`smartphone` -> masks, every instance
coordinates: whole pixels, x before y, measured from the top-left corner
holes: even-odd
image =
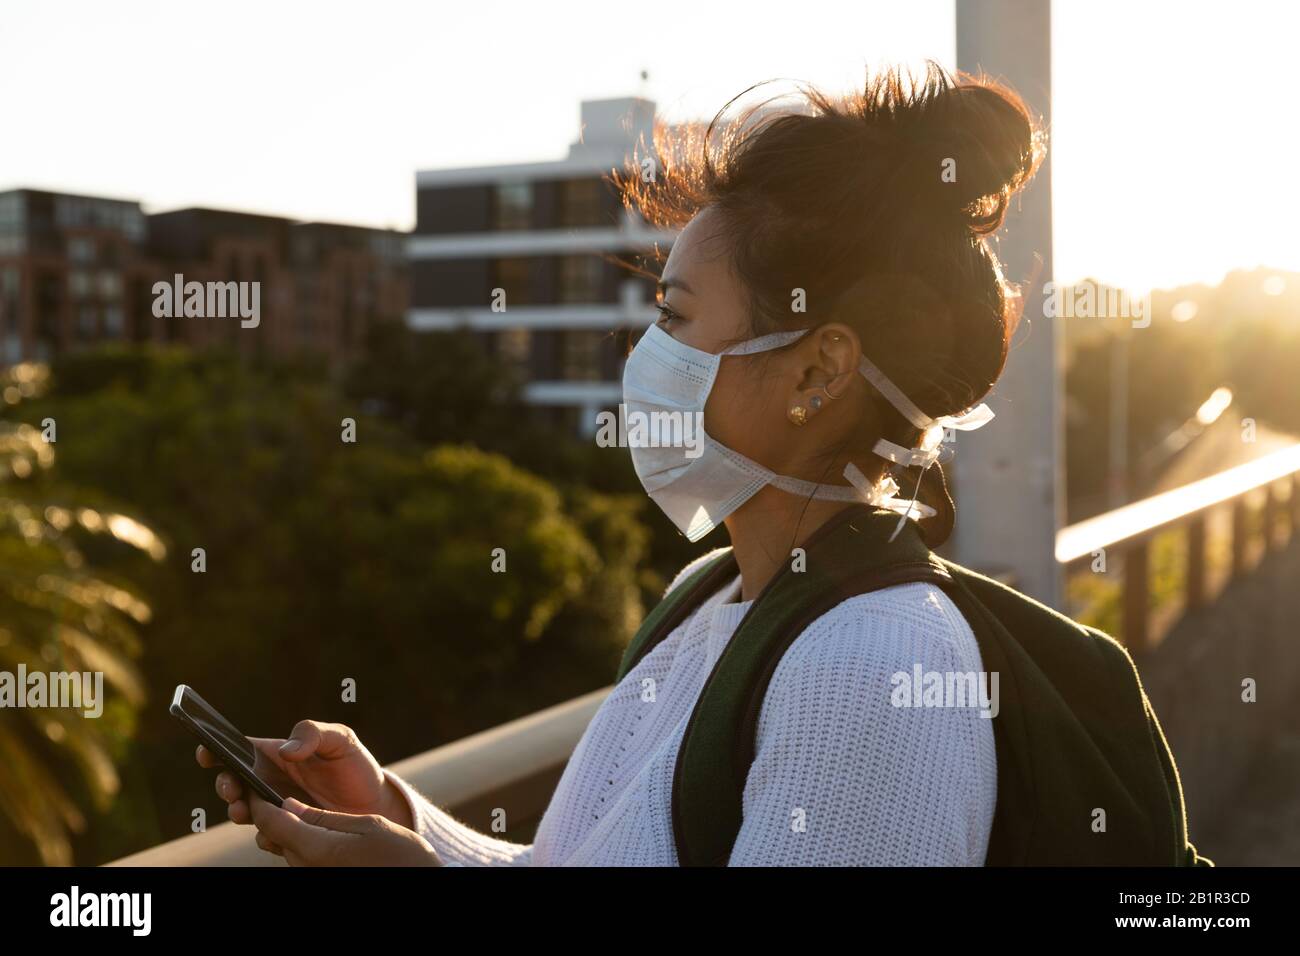
[[[169,711],[171,715],[183,723],[225,767],[238,776],[262,798],[278,807],[282,806],[284,799],[291,796],[309,805],[315,805],[312,797],[296,785],[277,767],[256,749],[246,736],[187,685],[177,685]]]

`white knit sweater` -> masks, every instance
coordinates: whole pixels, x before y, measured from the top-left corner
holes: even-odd
[[[983,865],[996,799],[996,762],[992,724],[973,707],[900,707],[891,702],[894,674],[921,671],[980,673],[982,666],[976,640],[960,612],[937,587],[913,582],[854,597],[818,618],[795,640],[778,665],[765,696],[757,727],[756,752],[743,793],[743,822],[730,859],[730,865]],[[390,774],[410,802],[416,827],[448,865],[586,866],[677,865],[670,813],[674,765],[685,726],[708,674],[752,602],[733,603],[741,585],[738,579],[710,598],[636,665],[603,702],[569,760],[531,845],[508,842],[475,831],[429,803],[405,782]],[[669,590],[708,558],[708,554],[684,568]]]

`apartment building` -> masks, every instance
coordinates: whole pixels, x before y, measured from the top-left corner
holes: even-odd
[[[67,351],[107,341],[178,343],[193,347],[226,346],[246,355],[320,356],[334,366],[357,352],[372,323],[404,320],[409,296],[403,232],[310,222],[232,211],[192,208],[149,215],[134,201],[18,189],[0,193],[0,362],[45,361]],[[178,273],[188,282],[259,281],[262,320],[256,328],[244,328],[236,321],[154,316],[152,287],[159,281],[171,283]]]
[[[149,216],[149,252],[165,281],[178,272],[188,281],[260,282],[262,322],[255,328],[242,328],[238,322],[188,321],[142,316],[150,326],[149,340],[182,341],[196,348],[222,344],[245,354],[267,354],[279,357],[316,355],[335,365],[358,353],[372,324],[404,319],[409,293],[402,232],[326,223],[296,222],[284,218],[194,207]]]
[[[135,338],[134,318],[147,309],[148,287],[152,271],[145,252],[147,222],[138,202],[22,189],[0,192],[0,362],[11,363],[26,360],[47,360],[62,349],[106,339]]]
[[[410,327],[419,330],[470,329],[491,353],[516,368],[525,382],[524,398],[547,416],[585,433],[594,430],[597,412],[617,406],[628,331],[645,327],[654,317],[654,282],[626,268],[657,246],[666,251],[677,233],[650,228],[637,216],[626,212],[606,177],[624,164],[638,141],[651,143],[656,104],[642,99],[614,99],[582,102],[580,134],[563,159],[492,166],[420,171],[417,175],[417,223],[407,245],[411,277]]]

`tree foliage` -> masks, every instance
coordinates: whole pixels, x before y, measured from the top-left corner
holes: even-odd
[[[140,668],[150,697],[126,764],[124,793],[81,850],[83,860],[108,859],[187,831],[194,807],[221,814],[210,777],[192,765],[192,743],[165,711],[174,684],[189,683],[251,735],[282,736],[302,717],[343,721],[355,726],[380,760],[395,760],[607,683],[642,608],[637,573],[647,543],[632,500],[561,488],[512,464],[505,457],[464,444],[427,445],[394,425],[361,413],[359,400],[343,396],[323,378],[250,367],[224,355],[116,349],[68,357],[53,368],[50,394],[21,407],[23,421],[57,420],[58,464],[38,482],[47,490],[91,487],[147,516],[169,548],[159,564],[117,551],[100,556],[112,572],[139,583],[155,612],[144,630]],[[343,420],[356,421],[356,442],[343,441]],[[356,682],[356,702],[343,701],[344,681]],[[206,570],[194,571],[196,549],[202,549]]]

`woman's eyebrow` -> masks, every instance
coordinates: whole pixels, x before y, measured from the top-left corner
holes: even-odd
[[[691,288],[682,280],[674,277],[666,277],[661,279],[657,283],[657,292],[661,295],[671,288],[677,288],[688,294],[694,294]]]

